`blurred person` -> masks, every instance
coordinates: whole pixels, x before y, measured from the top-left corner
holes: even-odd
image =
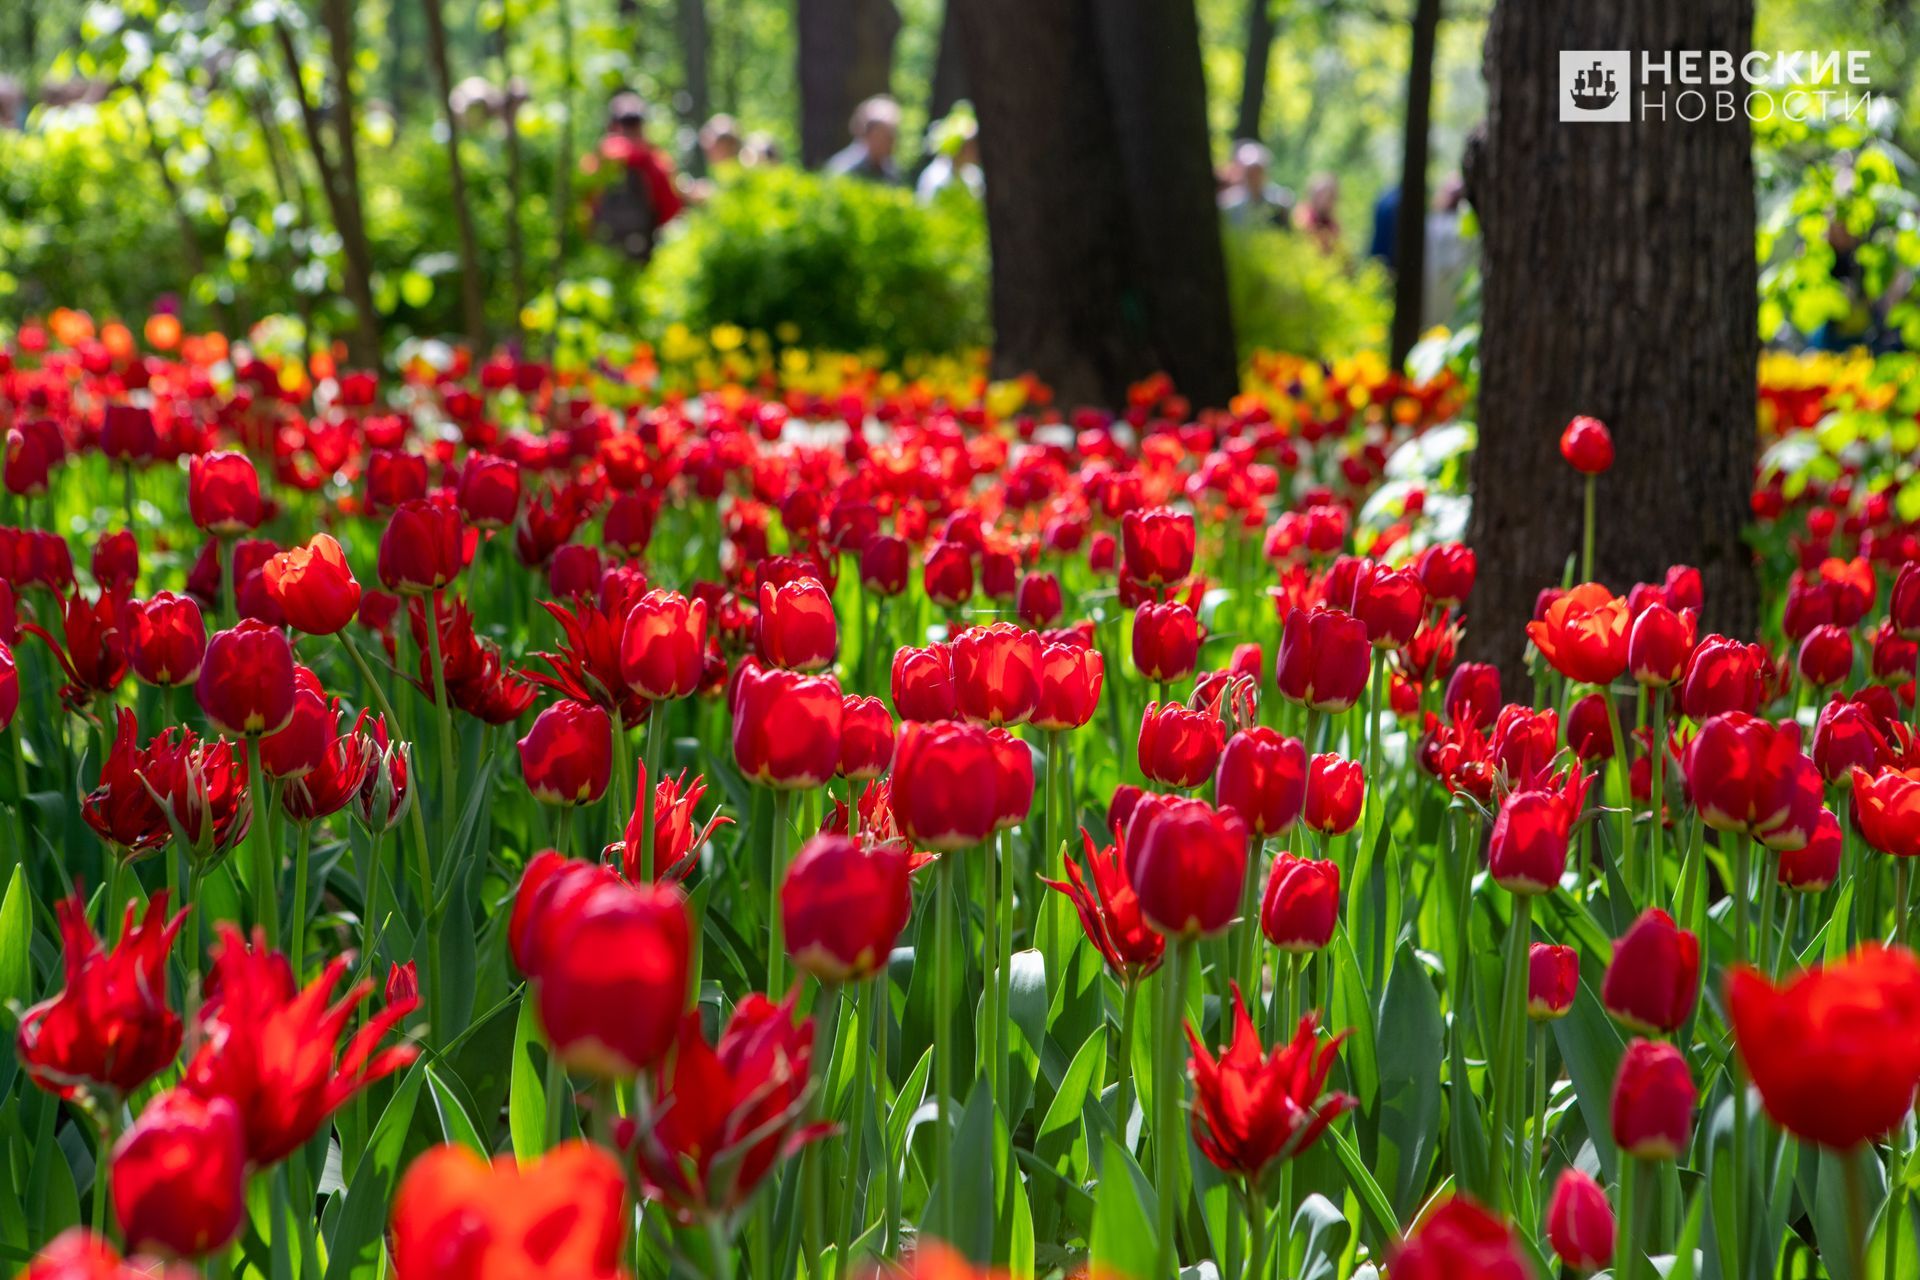
[[[977,200],[984,196],[984,176],[979,161],[978,124],[969,104],[961,102],[928,132],[933,157],[922,172],[916,186],[916,198],[921,203],[929,203],[950,187],[961,189]]]
[[[1464,184],[1459,175],[1451,175],[1440,182],[1426,220],[1423,262],[1422,330],[1453,323],[1460,291],[1473,265],[1474,245],[1463,232],[1466,202]]]
[[[887,184],[898,184],[899,172],[894,156],[900,124],[900,107],[888,95],[877,95],[860,102],[852,115],[849,128],[854,141],[830,158],[824,167],[826,173],[837,176],[850,176]]]
[[[1307,236],[1324,255],[1339,256],[1342,250],[1341,230],[1336,211],[1338,196],[1338,178],[1331,173],[1323,172],[1313,176],[1308,185],[1306,199],[1294,209],[1293,219],[1295,228]]]
[[[582,169],[599,180],[598,192],[591,197],[593,224],[600,239],[636,262],[649,260],[661,229],[685,207],[668,160],[645,137],[646,104],[638,94],[623,90],[610,100],[608,126],[595,152],[584,159]]]
[[[1230,185],[1220,194],[1219,205],[1222,214],[1231,225],[1243,227],[1286,227],[1293,211],[1294,197],[1289,189],[1269,181],[1272,157],[1268,148],[1256,141],[1244,139],[1234,147],[1234,176]]]
[[[709,172],[741,163],[745,144],[734,117],[723,112],[713,116],[701,126],[698,137],[699,145]]]
[[[741,156],[742,167],[751,168],[778,165],[783,160],[780,145],[773,135],[764,131],[756,131],[746,136]]]
[[[1397,249],[1397,228],[1402,188],[1396,184],[1382,192],[1374,204],[1372,215],[1372,234],[1368,252],[1369,256],[1382,262],[1390,271],[1395,269]]]

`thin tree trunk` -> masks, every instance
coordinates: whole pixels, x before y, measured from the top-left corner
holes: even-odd
[[[519,101],[512,66],[512,47],[513,29],[508,15],[504,9],[496,35],[496,49],[503,96],[503,125],[506,149],[508,197],[507,243],[513,298],[512,330],[516,341],[523,336],[521,317],[528,301],[525,256],[522,229],[523,167],[522,144],[518,124]]]
[[[944,118],[957,103],[969,96],[957,9],[967,0],[948,0],[944,6],[926,115],[930,122]]]
[[[684,82],[687,99],[687,117],[697,125],[704,123],[712,113],[712,101],[710,67],[710,29],[704,0],[675,0],[675,16],[684,67]],[[704,155],[696,148],[695,163],[704,166]]]
[[[801,150],[801,163],[810,168],[818,167],[849,142],[848,125],[853,110],[863,99],[890,91],[893,48],[902,23],[893,0],[798,0],[796,14]]]
[[[1417,0],[1412,24],[1399,201],[1395,231],[1395,291],[1389,355],[1393,367],[1401,368],[1420,334],[1424,300],[1425,248],[1430,142],[1430,117],[1436,42],[1441,15],[1441,0]]]
[[[170,170],[166,148],[157,135],[144,90],[137,82],[131,85],[131,94],[139,110],[143,132],[149,156],[166,195],[179,232],[183,250],[191,276],[197,278],[206,274],[207,264],[198,236],[198,230],[186,208],[182,193]]]
[[[572,184],[573,168],[578,159],[575,153],[575,60],[572,0],[557,0],[561,39],[561,112],[558,154],[555,161],[553,211],[556,240],[554,266],[549,278],[554,285],[564,278],[569,250],[570,230],[575,214],[572,204]],[[557,341],[557,326],[551,335]]]
[[[1617,590],[1660,578],[1670,563],[1693,564],[1706,580],[1704,628],[1748,636],[1756,622],[1757,588],[1751,554],[1742,541],[1756,449],[1755,213],[1750,123],[1638,118],[1636,97],[1632,123],[1559,122],[1560,49],[1726,49],[1738,60],[1752,44],[1753,0],[1500,0],[1490,20],[1485,51],[1489,98],[1485,137],[1468,151],[1467,186],[1483,231],[1483,367],[1470,534],[1484,569],[1471,606],[1470,652],[1497,661],[1514,681],[1536,592],[1558,583],[1580,544],[1583,482],[1558,456],[1556,438],[1572,415],[1591,414],[1610,424],[1616,439],[1616,465],[1599,479],[1596,576]]]
[[[1275,26],[1272,14],[1273,0],[1248,0],[1242,88],[1237,115],[1235,137],[1259,140],[1262,136],[1262,120]]]
[[[461,264],[462,308],[467,337],[477,357],[485,348],[485,325],[478,248],[461,152],[462,123],[451,99],[452,79],[442,0],[422,0],[428,28],[428,47],[447,133],[447,152]]]

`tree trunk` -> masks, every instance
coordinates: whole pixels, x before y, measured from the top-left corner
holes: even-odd
[[[927,109],[927,118],[930,123],[944,118],[958,102],[969,96],[960,31],[959,6],[967,0],[947,0],[943,13]]]
[[[575,134],[575,60],[572,0],[558,0],[558,17],[560,26],[561,88],[561,106],[558,153],[555,164],[552,220],[555,228],[555,255],[549,287],[556,287],[565,278],[571,229],[576,213],[572,206],[572,174],[577,161]],[[549,331],[549,350],[558,343],[558,325]]]
[[[428,29],[428,51],[437,86],[441,112],[447,132],[447,151],[460,256],[462,312],[466,333],[476,359],[483,355],[485,340],[485,326],[478,247],[461,154],[462,123],[451,99],[452,79],[442,0],[423,0]]]
[[[703,124],[713,112],[709,63],[710,29],[704,0],[676,0],[675,15],[684,66],[684,83],[686,98],[685,117],[697,127]],[[704,164],[704,154],[696,147],[694,154],[696,164]]]
[[[1399,203],[1395,231],[1395,289],[1389,353],[1393,368],[1401,368],[1420,333],[1424,296],[1424,268],[1430,140],[1430,116],[1436,41],[1441,14],[1441,0],[1417,0],[1412,24]]]
[[[321,131],[319,110],[306,93],[299,56],[286,23],[276,17],[275,25],[307,131],[309,143],[321,174],[345,257],[345,284],[357,317],[350,353],[356,364],[373,366],[380,360],[379,320],[371,292],[372,254],[365,228],[357,156],[355,97],[352,82],[354,63],[354,32],[352,0],[324,0],[323,15],[331,48],[337,163],[329,157]]]
[[[1205,96],[1192,0],[969,0],[961,12],[968,73],[980,119],[992,268],[996,371],[1004,375],[1035,372],[1069,402],[1120,404],[1129,381],[1165,369],[1185,394],[1204,404],[1222,404],[1236,390],[1237,372],[1205,119]]]
[[[1248,0],[1242,88],[1238,109],[1235,138],[1257,140],[1262,137],[1262,120],[1275,26],[1272,13],[1273,0]]]
[[[496,58],[501,82],[503,109],[502,122],[506,147],[508,211],[506,233],[513,301],[512,334],[517,341],[523,336],[521,317],[528,301],[525,254],[522,228],[524,169],[518,114],[520,108],[513,71],[513,29],[508,11],[503,8],[496,34]]]
[[[893,48],[902,22],[893,0],[797,0],[797,75],[800,97],[801,163],[815,169],[849,142],[848,123],[854,109],[863,99],[890,91]]]
[[[1557,437],[1571,416],[1592,413],[1614,430],[1617,463],[1599,479],[1595,576],[1618,590],[1660,577],[1671,563],[1695,564],[1705,577],[1706,628],[1750,636],[1756,621],[1757,586],[1750,554],[1742,541],[1756,448],[1756,291],[1754,180],[1748,121],[1639,120],[1636,94],[1632,123],[1559,123],[1560,49],[1727,50],[1738,60],[1751,45],[1753,0],[1500,0],[1489,23],[1485,55],[1489,98],[1485,137],[1469,150],[1466,179],[1484,234],[1482,369],[1471,535],[1482,570],[1471,606],[1470,652],[1500,661],[1513,689],[1536,592],[1559,582],[1580,541],[1583,482],[1558,456]]]

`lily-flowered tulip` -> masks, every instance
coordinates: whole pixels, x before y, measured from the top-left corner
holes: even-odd
[[[785,944],[796,968],[827,984],[866,981],[880,972],[911,915],[911,856],[897,844],[882,843],[867,847],[845,836],[824,834],[807,841],[794,856],[779,892]]]
[[[1264,1050],[1236,983],[1233,989],[1233,1038],[1225,1051],[1215,1059],[1189,1024],[1187,1034],[1193,1053],[1190,1063],[1195,1095],[1192,1119],[1193,1139],[1203,1155],[1220,1170],[1258,1184],[1271,1168],[1308,1150],[1336,1119],[1359,1104],[1350,1095],[1325,1089],[1344,1034],[1321,1040],[1316,1014],[1303,1016],[1290,1042]]]
[[[352,573],[340,544],[328,534],[316,534],[307,545],[280,552],[268,559],[260,571],[267,592],[294,629],[310,635],[331,635],[343,629],[356,617],[362,589]]]
[[[1044,883],[1072,900],[1086,935],[1118,978],[1133,982],[1157,970],[1164,957],[1166,938],[1147,924],[1128,876],[1121,843],[1097,848],[1092,838],[1083,828],[1084,868],[1071,857],[1064,858],[1065,882],[1042,879]]]

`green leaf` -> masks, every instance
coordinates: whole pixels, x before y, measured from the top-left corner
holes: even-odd
[[[0,1007],[10,1002],[30,1003],[33,996],[31,954],[32,930],[31,909],[31,892],[24,880],[22,867],[16,864],[9,879],[4,899],[0,899]]]
[[[430,1062],[425,1069],[426,1078],[431,1088],[443,1136],[448,1143],[461,1145],[484,1157],[489,1153],[459,1095],[460,1091],[457,1080],[451,1081],[442,1078],[441,1072]]]
[[[1381,1007],[1380,1026],[1379,1099],[1369,1118],[1378,1126],[1377,1150],[1372,1164],[1379,1182],[1386,1188],[1398,1219],[1405,1220],[1423,1199],[1438,1140],[1441,1100],[1441,1071],[1444,1031],[1438,997],[1431,979],[1409,942],[1403,942],[1396,954]]]
[[[531,991],[523,991],[514,1037],[508,1110],[509,1128],[514,1154],[523,1163],[535,1158],[546,1148],[547,1112],[544,1075],[546,1051],[539,1029]]]
[[[1350,1140],[1336,1128],[1329,1128],[1325,1135],[1347,1173],[1350,1185],[1382,1234],[1381,1240],[1390,1239],[1398,1232],[1399,1222],[1390,1202],[1372,1175],[1359,1151]]]
[[[1286,1245],[1289,1264],[1284,1273],[1299,1280],[1334,1280],[1352,1232],[1351,1226],[1340,1209],[1324,1196],[1315,1193],[1307,1196],[1294,1215]]]
[[[987,1079],[977,1080],[957,1123],[946,1169],[938,1170],[922,1230],[943,1240],[977,1264],[992,1262],[995,1219],[995,1124],[995,1112]],[[950,1200],[951,1219],[945,1215]]]
[[[1095,1193],[1094,1221],[1090,1239],[1090,1273],[1125,1280],[1151,1280],[1156,1265],[1154,1232],[1147,1225],[1155,1221],[1155,1207],[1145,1202],[1128,1168],[1133,1162],[1125,1150],[1109,1138],[1103,1155],[1101,1179]]]
[[[1070,1064],[1038,1130],[1034,1142],[1034,1154],[1057,1170],[1070,1152],[1088,1096],[1097,1090],[1105,1075],[1106,1059],[1105,1036],[1094,1035],[1088,1038]]]
[[[1551,1023],[1560,1052],[1576,1091],[1581,1113],[1606,1180],[1613,1180],[1617,1151],[1611,1138],[1610,1105],[1612,1085],[1625,1048],[1617,1029],[1607,1016],[1590,986],[1583,981],[1570,1014]]]
[[[398,1181],[400,1161],[423,1081],[427,1078],[425,1063],[416,1064],[402,1079],[382,1115],[348,1185],[346,1205],[333,1239],[329,1241],[326,1280],[355,1280],[376,1276],[389,1207]]]

